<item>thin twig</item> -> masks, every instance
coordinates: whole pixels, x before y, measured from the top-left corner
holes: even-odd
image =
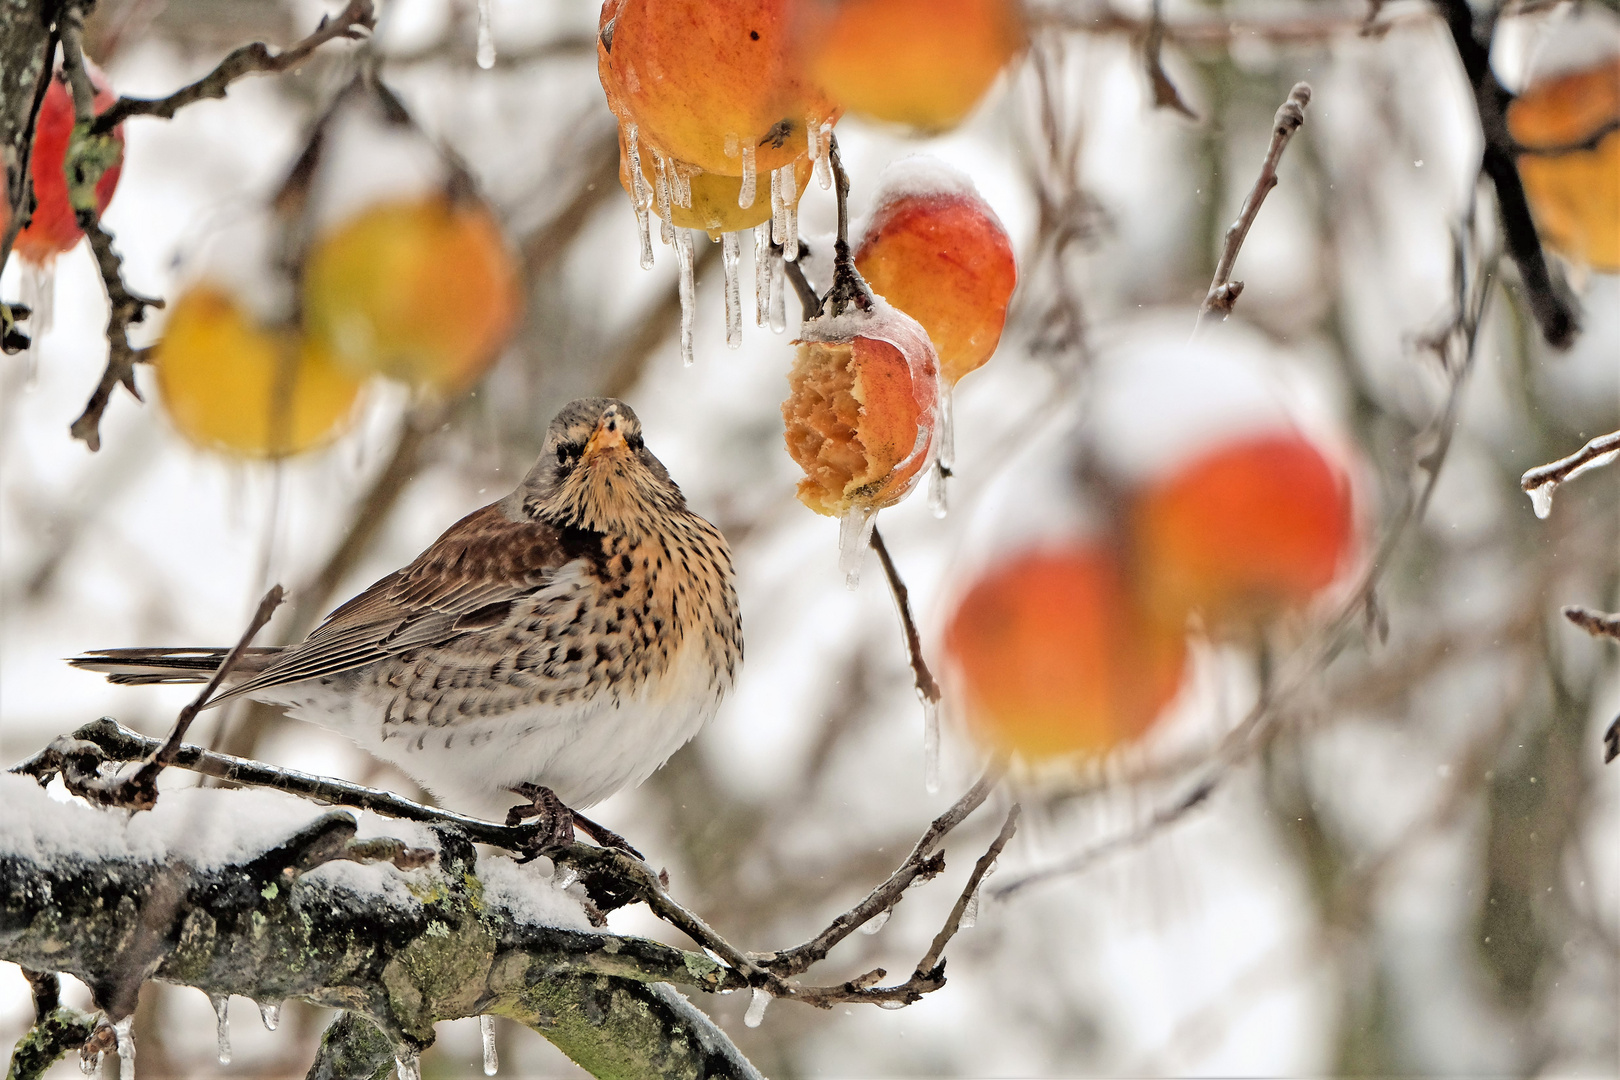
[[[1165,26],[1162,14],[1162,0],[1153,0],[1150,19],[1142,46],[1145,71],[1153,92],[1155,108],[1169,108],[1192,120],[1197,120],[1197,114],[1185,103],[1178,90],[1163,69],[1161,53],[1165,30]]]
[[[1580,330],[1577,317],[1567,298],[1554,286],[1515,159],[1516,147],[1506,123],[1506,110],[1513,97],[1500,83],[1491,68],[1489,34],[1484,42],[1476,35],[1474,11],[1467,0],[1433,0],[1434,6],[1443,17],[1473,93],[1484,143],[1480,168],[1494,185],[1507,251],[1518,267],[1528,305],[1548,344],[1561,348],[1571,345]]]
[[[1607,614],[1577,605],[1563,607],[1562,612],[1567,620],[1594,636],[1608,637],[1620,640],[1620,614]]]
[[[933,972],[947,944],[959,929],[968,906],[975,902],[982,883],[1014,834],[1021,811],[1020,805],[1016,803],[1010,808],[1001,830],[990,846],[980,857],[944,925],[936,935],[928,950],[915,969],[918,975]]]
[[[209,74],[163,98],[149,99],[122,97],[96,118],[90,130],[92,134],[104,134],[124,120],[138,115],[170,119],[182,108],[199,100],[224,98],[232,82],[251,74],[285,72],[299,65],[324,43],[337,39],[364,40],[376,27],[372,0],[350,0],[345,8],[334,17],[323,16],[316,30],[296,44],[277,52],[262,42],[253,42],[233,50]]]
[[[1620,430],[1592,439],[1578,451],[1564,458],[1526,471],[1520,481],[1522,490],[1531,494],[1545,488],[1548,497],[1561,484],[1585,472],[1611,464],[1620,458]]]
[[[801,304],[801,321],[806,321],[812,318],[820,311],[822,301],[805,275],[801,264],[810,254],[810,247],[802,239],[799,243],[799,253],[796,260],[783,262],[786,277],[793,287]],[[778,251],[780,246],[773,244],[773,253]]]
[[[856,269],[848,237],[849,218],[848,209],[850,181],[843,163],[836,132],[829,135],[828,158],[835,182],[834,186],[837,208],[837,231],[834,250],[833,280],[820,309],[836,319],[851,305],[861,310],[869,310],[872,304],[871,292]]]
[[[909,603],[909,591],[899,574],[879,530],[874,526],[869,544],[877,553],[896,603],[918,692],[928,703],[939,703],[943,692],[923,657],[921,640]]]
[[[1305,110],[1310,102],[1312,91],[1308,84],[1301,82],[1295,84],[1286,100],[1275,114],[1271,140],[1260,172],[1253,187],[1245,199],[1238,217],[1227,230],[1211,286],[1200,308],[1194,331],[1195,335],[1212,312],[1224,317],[1230,313],[1243,289],[1243,282],[1230,280],[1236,259],[1267,195],[1278,183],[1276,169],[1284,150],[1305,119]]]

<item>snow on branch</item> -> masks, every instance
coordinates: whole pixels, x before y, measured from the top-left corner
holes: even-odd
[[[41,1023],[17,1045],[13,1076],[35,1076],[75,1045],[132,1053],[127,1026],[141,984],[150,979],[195,987],[213,997],[244,995],[269,1004],[294,996],[357,1017],[327,1036],[323,1060],[379,1047],[409,1065],[433,1039],[435,1021],[496,1013],[530,1026],[598,1074],[758,1076],[712,1020],[663,983],[718,990],[727,970],[710,958],[647,940],[593,931],[579,888],[504,857],[478,855],[470,840],[453,826],[428,826],[364,815],[365,838],[355,817],[275,791],[169,790],[154,810],[132,816],[59,800],[27,775],[0,775],[0,958],[39,972],[69,972],[89,985],[102,1012],[86,1042],[85,1020],[41,1003]]]

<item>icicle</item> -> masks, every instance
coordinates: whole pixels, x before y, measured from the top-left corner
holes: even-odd
[[[134,1016],[130,1015],[113,1024],[116,1046],[116,1052],[119,1059],[119,1080],[135,1080],[135,1062],[136,1052],[132,1029]]]
[[[770,307],[770,269],[772,261],[772,254],[770,246],[770,222],[766,221],[755,227],[752,252],[754,272],[754,291],[756,302],[756,325],[763,328],[767,323]]]
[[[852,590],[858,587],[862,562],[874,529],[876,512],[856,507],[846,512],[840,523],[839,546],[839,568],[845,574],[847,587]]]
[[[784,214],[784,195],[781,181],[782,175],[781,170],[771,170],[770,177],[772,228],[771,239],[775,245],[785,245],[786,225]]]
[[[476,62],[481,69],[488,70],[494,67],[496,60],[496,51],[491,28],[491,14],[492,0],[478,0],[477,13],[477,31]]]
[[[421,1080],[421,1074],[419,1056],[411,1051],[402,1056],[396,1053],[396,1072],[397,1080]]]
[[[931,512],[936,519],[942,519],[948,516],[948,492],[947,477],[943,467],[936,460],[930,472],[928,501]]]
[[[742,341],[742,319],[740,293],[740,238],[737,232],[728,232],[722,235],[722,261],[724,274],[726,315],[726,341],[729,348],[739,349]]]
[[[265,1028],[270,1031],[275,1031],[279,1025],[281,1008],[281,1003],[260,1003],[259,1007],[262,1021]]]
[[[724,155],[729,158],[738,158],[740,149],[740,141],[738,135],[733,132],[729,132],[724,136],[723,147]]]
[[[924,720],[923,752],[924,756],[924,781],[925,791],[929,794],[936,794],[940,789],[940,703],[921,694],[923,700]]]
[[[217,1047],[219,1064],[230,1065],[232,1058],[228,1015],[229,995],[210,995],[210,1001],[216,1014]]]
[[[791,163],[780,170],[781,177],[783,232],[783,258],[790,262],[797,260],[799,249],[797,209],[798,189],[793,165]]]
[[[952,388],[942,383],[938,403],[938,423],[936,439],[938,449],[935,462],[930,474],[929,495],[929,504],[933,514],[937,519],[944,519],[948,513],[948,473],[954,468],[954,429]]]
[[[674,228],[671,221],[671,199],[667,160],[662,153],[654,151],[655,177],[655,190],[657,202],[657,211],[660,218],[660,233],[662,241],[667,245],[674,244]]]
[[[693,251],[690,230],[680,229],[675,231],[675,242],[679,271],[679,297],[681,309],[680,346],[683,365],[689,367],[693,364],[693,330],[695,306],[694,288]]]
[[[1528,490],[1528,494],[1535,514],[1538,519],[1547,519],[1550,515],[1554,494],[1558,486],[1558,482],[1548,482]]]
[[[813,163],[817,162],[822,155],[822,148],[820,140],[820,129],[813,117],[806,117],[806,126],[807,146],[809,160]]]
[[[892,999],[878,1002],[879,1007],[886,1010],[897,1010],[905,1007],[906,1003],[901,1000]]]
[[[750,1028],[756,1028],[760,1026],[770,1000],[770,996],[764,989],[756,987],[752,992],[752,997],[744,1018],[745,1025]]]
[[[640,264],[643,269],[650,269],[655,265],[650,235],[649,208],[650,198],[641,162],[638,144],[638,129],[634,123],[625,126],[627,151],[631,178],[633,202],[638,221],[640,245]]]
[[[786,331],[786,292],[785,265],[783,257],[773,250],[771,255],[770,270],[770,307],[769,318],[772,331],[779,334]]]
[[[499,1065],[495,1037],[494,1018],[488,1015],[480,1015],[479,1020],[483,1054],[483,1071],[486,1076],[497,1076]]]
[[[21,263],[19,279],[19,302],[32,310],[27,322],[28,330],[35,347],[54,324],[55,274],[56,269],[55,260],[40,265],[19,259]]]
[[[892,913],[892,909],[885,909],[874,916],[860,927],[860,932],[868,936],[877,934],[886,924]]]
[[[830,189],[833,183],[833,179],[830,162],[830,141],[833,124],[829,122],[821,125],[820,132],[820,142],[828,151],[815,161],[815,173],[819,186],[824,190]]]
[[[673,178],[673,199],[676,206],[689,209],[691,205],[691,173],[676,165],[672,168]]]
[[[742,174],[738,197],[738,205],[740,209],[748,209],[754,204],[756,193],[756,176],[755,151],[752,145],[741,147]]]

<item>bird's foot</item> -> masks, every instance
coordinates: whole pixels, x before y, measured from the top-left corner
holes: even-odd
[[[539,829],[528,849],[519,861],[527,862],[573,843],[575,839],[575,815],[550,788],[530,783],[524,783],[508,790],[531,801],[512,807],[507,814],[505,824],[513,828],[528,818],[539,818]]]
[[[621,835],[574,811],[573,816],[575,825],[604,848],[615,848],[623,851],[644,862],[646,858]]]

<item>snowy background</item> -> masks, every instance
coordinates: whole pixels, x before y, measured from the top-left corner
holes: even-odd
[[[1602,768],[1600,733],[1620,707],[1617,654],[1560,619],[1562,603],[1620,608],[1620,469],[1570,484],[1542,523],[1516,488],[1519,473],[1620,425],[1620,280],[1569,268],[1587,329],[1569,354],[1547,351],[1511,289],[1494,295],[1450,454],[1426,519],[1407,535],[1380,591],[1391,634],[1351,645],[1207,804],[1139,846],[985,909],[948,950],[950,985],[905,1011],[773,1005],[759,1028],[744,1027],[741,996],[700,1000],[769,1076],[1492,1074],[1614,1075],[1620,1068],[1620,767]],[[1452,234],[1473,200],[1479,141],[1470,95],[1442,25],[1411,0],[1386,3],[1382,36],[1359,36],[1363,6],[1254,0],[1215,11],[1171,1],[1165,67],[1200,121],[1154,109],[1129,23],[1081,3],[1041,9],[1035,48],[955,133],[925,141],[849,119],[837,127],[860,214],[884,165],[926,151],[969,173],[1012,234],[1022,281],[998,355],[957,389],[958,475],[949,518],[937,522],[920,494],[880,518],[934,659],[948,606],[989,558],[1040,534],[1099,528],[1110,511],[1071,469],[1083,449],[1124,479],[1151,477],[1225,434],[1293,425],[1340,453],[1353,472],[1365,550],[1410,485],[1413,438],[1444,405],[1446,376],[1417,342],[1452,317]],[[498,368],[429,437],[378,531],[322,610],[411,558],[458,516],[504,494],[529,465],[555,409],[581,393],[618,392],[640,413],[650,446],[736,553],[747,643],[742,679],[714,724],[647,784],[593,811],[670,871],[674,891],[739,946],[762,950],[800,942],[892,870],[925,826],[975,778],[982,755],[947,718],[943,791],[924,792],[921,717],[891,600],[873,559],[854,593],[837,573],[837,524],[798,505],[779,419],[792,338],[747,323],[741,350],[726,349],[719,248],[699,263],[695,367],[677,357],[674,251],[639,269],[634,214],[616,179],[614,128],[595,74],[593,4],[495,0],[495,68],[476,66],[474,5],[456,0],[387,0],[374,44],[384,77],[426,131],[462,156],[497,209],[525,265],[526,320]],[[349,533],[398,446],[411,402],[402,390],[373,385],[357,426],[330,447],[277,466],[234,462],[188,447],[155,401],[116,396],[96,455],[67,434],[104,362],[104,297],[84,245],[38,282],[9,267],[4,293],[54,291],[53,323],[29,354],[0,360],[0,759],[8,764],[101,714],[156,734],[192,691],[113,687],[60,661],[88,647],[232,642],[271,581],[294,592],[265,639],[292,633],[296,602]],[[135,291],[168,298],[205,276],[254,281],[252,226],[353,60],[339,45],[292,75],[248,80],[168,121],[130,120],[122,184],[105,215]],[[1184,788],[1187,762],[1240,720],[1256,696],[1253,658],[1234,648],[1199,647],[1187,688],[1149,740],[1079,775],[1021,790],[1027,816],[992,883],[1134,828]],[[102,0],[88,48],[123,94],[164,95],[246,40],[294,41],[326,10],[317,2]],[[302,1076],[328,1013],[292,1002],[274,1034],[238,1018],[234,1064],[215,1064],[213,1015],[202,993],[148,984],[136,1022],[143,1076]],[[1276,107],[1302,78],[1316,89],[1307,119],[1237,266],[1247,286],[1232,320],[1186,345],[1223,230],[1255,175]],[[905,972],[923,952],[1010,798],[1005,792],[956,836],[942,881],[911,893],[880,934],[851,938],[819,972],[827,982],[878,965]],[[206,715],[194,738],[269,761],[413,792],[409,782],[326,732],[245,707]],[[330,206],[354,205],[413,182],[414,171],[358,133],[337,140]],[[1053,159],[1038,115],[1043,76],[1079,165],[1054,212],[1037,197]],[[581,1075],[542,1039],[501,1022],[503,1075]],[[442,1024],[424,1076],[477,1076],[477,1024]],[[31,1022],[26,985],[16,967],[0,964],[0,1046]],[[1510,25],[1496,61],[1512,86],[1552,12]],[[1037,347],[1060,300],[1083,313],[1085,336],[1059,351]],[[812,245],[834,225],[832,197],[812,183],[800,213]],[[642,910],[624,910],[612,927],[677,940]],[[1299,642],[1342,594],[1278,633]]]

